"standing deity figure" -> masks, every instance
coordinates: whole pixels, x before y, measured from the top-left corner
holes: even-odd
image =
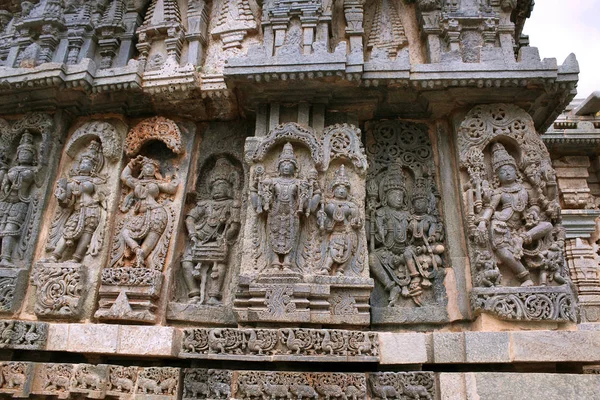
[[[371,210],[369,233],[371,245],[371,250],[369,258],[370,270],[389,293],[389,306],[396,306],[400,295],[413,298],[414,302],[420,305],[419,298],[422,293],[421,278],[415,262],[416,255],[409,241],[409,233],[410,213],[408,209],[407,191],[402,166],[397,164],[391,164],[379,185],[379,196],[381,203],[381,208]]]
[[[222,157],[217,160],[215,165],[208,177],[207,183],[211,199],[200,199],[195,206],[186,216],[185,223],[190,240],[187,245],[182,262],[184,279],[189,292],[190,303],[203,304],[206,290],[208,295],[207,305],[216,305],[221,303],[223,282],[225,277],[230,245],[234,242],[238,235],[240,228],[240,202],[235,194],[235,188],[240,178],[235,168],[226,158]]]
[[[336,172],[330,187],[334,197],[326,201],[317,215],[319,229],[328,233],[328,238],[323,242],[325,258],[319,273],[321,275],[329,275],[333,266],[336,265],[337,275],[343,276],[347,266],[355,255],[358,245],[358,236],[357,231],[361,228],[362,224],[357,204],[348,198],[351,186],[343,164]]]
[[[530,277],[530,273],[521,260],[523,253],[523,245],[531,244],[535,240],[543,239],[552,232],[553,227],[551,222],[539,220],[540,209],[532,200],[527,190],[521,181],[515,159],[509,154],[501,143],[493,143],[491,158],[493,171],[497,178],[497,187],[484,196],[484,207],[476,221],[479,237],[487,237],[488,232],[492,248],[500,264],[504,265],[510,269],[520,281],[522,286],[530,286],[535,285]]]
[[[175,176],[168,180],[160,175],[158,162],[147,157],[139,155],[128,163],[121,175],[121,182],[132,190],[126,197],[121,212],[128,212],[121,234],[126,247],[120,256],[128,257],[130,251],[135,254],[135,266],[139,268],[146,268],[146,259],[152,252],[157,245],[168,224],[169,216],[164,204],[158,201],[161,193],[172,195],[176,193],[179,183]],[[133,171],[137,168],[141,169],[138,178],[133,176]]]
[[[428,288],[432,286],[431,279],[437,275],[438,269],[442,264],[441,256],[445,249],[443,245],[443,230],[440,225],[438,218],[432,210],[435,206],[431,199],[431,191],[428,190],[425,178],[417,178],[412,195],[412,212],[409,224],[407,229],[410,237],[410,245],[405,252],[405,257],[413,257],[417,269],[422,279],[421,284],[422,288]]]
[[[259,179],[256,183],[257,187],[253,188],[252,201],[257,213],[267,213],[267,225],[269,236],[269,243],[272,253],[270,265],[274,268],[289,272],[291,271],[293,255],[297,244],[300,231],[300,214],[308,216],[320,200],[320,193],[316,188],[316,184],[310,180],[304,179],[297,176],[298,168],[298,163],[291,144],[286,142],[277,162],[278,176],[273,178]]]
[[[32,134],[26,130],[22,135],[16,153],[16,165],[12,167],[4,174],[0,187],[0,234],[1,242],[0,267],[14,267],[12,259],[15,246],[21,237],[30,212],[31,195],[30,191],[34,183],[38,169],[36,165],[36,152]]]
[[[87,253],[94,255],[98,254],[100,238],[103,232],[98,231],[102,215],[102,203],[104,194],[98,189],[107,182],[107,178],[99,175],[104,163],[100,141],[91,141],[89,148],[80,155],[76,163],[72,168],[67,178],[63,178],[58,181],[54,194],[58,201],[60,209],[52,225],[46,250],[51,252],[51,256],[44,261],[56,263],[64,257],[66,251],[74,249],[69,262],[79,263]]]

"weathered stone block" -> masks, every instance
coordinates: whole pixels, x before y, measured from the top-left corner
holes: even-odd
[[[380,342],[380,364],[421,364],[429,362],[427,355],[427,342],[430,338],[430,335],[422,333],[400,333],[382,332],[378,334]]]
[[[120,327],[117,353],[125,355],[162,356],[173,356],[179,353],[179,342],[180,336],[179,330],[171,327],[164,327],[128,326],[124,325]]]
[[[465,335],[461,332],[456,333],[446,332],[435,332],[432,334],[433,340],[433,361],[436,363],[462,363],[466,361],[466,354]]]
[[[117,351],[119,336],[119,331],[121,327],[119,325],[97,324],[69,324],[69,331],[67,351],[82,353],[94,353],[113,354]]]
[[[464,332],[465,346],[466,362],[471,363],[504,363],[511,362],[510,353],[510,333],[506,332]]]

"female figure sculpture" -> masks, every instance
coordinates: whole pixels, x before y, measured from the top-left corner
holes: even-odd
[[[108,179],[99,175],[104,163],[100,142],[92,141],[88,149],[79,156],[77,163],[73,167],[68,178],[63,178],[59,180],[54,194],[58,201],[61,209],[52,225],[49,242],[46,250],[52,252],[46,262],[59,262],[63,257],[67,249],[75,248],[68,262],[80,263],[87,251],[94,256],[98,253],[97,242],[92,244],[93,238],[101,221],[102,213],[101,205],[103,193],[99,192],[99,187],[105,183]]]
[[[493,143],[492,148],[492,168],[497,177],[498,185],[487,195],[489,199],[478,219],[478,224],[477,228],[480,236],[485,236],[489,233],[492,248],[499,262],[509,268],[521,282],[521,286],[530,286],[535,285],[530,277],[530,273],[521,260],[523,256],[523,245],[531,243],[535,240],[542,239],[552,231],[553,227],[550,222],[532,218],[527,214],[531,214],[535,211],[532,207],[539,208],[536,204],[532,204],[529,193],[520,180],[515,159],[509,154],[501,143]]]
[[[135,266],[139,268],[146,268],[145,261],[157,245],[168,224],[169,216],[164,204],[158,200],[162,192],[171,195],[176,193],[179,183],[177,179],[166,180],[159,174],[159,163],[147,157],[139,155],[128,163],[121,175],[121,180],[123,184],[131,189],[131,193],[127,195],[121,210],[123,212],[128,212],[121,234],[126,247],[119,258],[126,257],[130,251],[135,254]],[[132,176],[137,167],[140,171],[138,177]]]
[[[331,185],[331,189],[333,193],[333,199],[328,200],[322,207],[318,214],[318,221],[320,230],[328,233],[328,238],[323,242],[324,247],[325,259],[318,274],[325,275],[329,275],[333,266],[336,265],[337,269],[336,274],[341,276],[345,274],[345,269],[352,259],[356,252],[358,244],[358,239],[357,230],[361,228],[362,224],[358,207],[353,201],[349,199],[350,183],[345,171],[343,164],[335,173],[335,177]]]
[[[13,258],[13,253],[16,245],[23,233],[30,210],[31,196],[31,188],[34,183],[38,169],[36,165],[36,152],[32,134],[26,130],[22,135],[16,153],[16,165],[10,168],[4,176],[0,185],[0,234],[1,242],[0,267],[14,267]]]

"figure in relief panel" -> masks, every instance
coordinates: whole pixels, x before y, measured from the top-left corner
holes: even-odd
[[[176,193],[179,183],[176,177],[165,179],[160,175],[158,162],[147,157],[139,155],[128,163],[121,175],[121,182],[132,190],[126,197],[121,212],[128,212],[121,234],[126,247],[120,255],[118,263],[123,264],[125,259],[130,258],[132,252],[135,256],[134,263],[137,268],[146,268],[146,259],[156,247],[168,224],[169,215],[163,203],[159,199],[161,193],[172,195]],[[138,177],[134,177],[134,171],[140,170]]]
[[[289,272],[293,269],[292,262],[300,231],[300,215],[309,216],[311,211],[320,200],[320,191],[315,191],[316,183],[297,176],[298,168],[298,163],[291,144],[286,142],[277,162],[278,177],[262,179],[259,172],[258,187],[254,189],[253,204],[258,214],[266,213],[269,236],[269,244],[273,253],[270,265],[274,268]]]
[[[326,201],[323,205],[317,216],[320,230],[328,233],[328,238],[323,242],[325,257],[324,262],[318,274],[330,275],[333,266],[337,275],[344,275],[347,266],[353,258],[357,250],[358,244],[358,230],[364,225],[360,217],[358,206],[349,198],[350,182],[343,164],[336,172],[331,187],[333,198]]]
[[[210,174],[207,182],[210,199],[200,199],[192,210],[187,214],[185,222],[189,240],[182,263],[184,279],[188,288],[189,303],[204,304],[207,291],[208,297],[205,304],[216,305],[221,303],[221,293],[225,276],[230,245],[237,239],[240,228],[240,206],[239,195],[235,190],[240,179],[238,171],[226,158],[221,157],[216,162]]]
[[[44,262],[57,263],[63,259],[67,250],[72,251],[70,262],[79,263],[87,253],[95,256],[100,250],[100,237],[102,233],[98,230],[102,217],[103,210],[102,206],[104,194],[100,189],[106,182],[107,178],[99,174],[103,167],[104,161],[100,141],[93,140],[88,149],[81,153],[71,170],[68,177],[59,179],[54,194],[58,201],[60,208],[52,224],[48,244],[46,248],[51,254]]]
[[[38,172],[35,147],[32,134],[26,130],[22,135],[16,153],[16,165],[7,170],[7,166],[4,167],[2,180],[0,188],[0,234],[1,242],[0,267],[14,267],[13,258],[13,253],[17,244],[21,237],[29,215],[31,199],[30,193]]]

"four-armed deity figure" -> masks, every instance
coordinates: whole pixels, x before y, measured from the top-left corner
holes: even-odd
[[[46,249],[52,253],[46,262],[58,262],[64,257],[66,250],[73,251],[69,261],[79,263],[88,252],[93,255],[97,254],[99,250],[96,243],[91,242],[101,221],[102,213],[101,205],[103,193],[98,190],[108,179],[99,175],[104,163],[100,141],[92,141],[88,149],[81,153],[67,178],[63,178],[58,181],[54,194],[58,201],[60,209],[53,223],[49,237],[49,242]]]
[[[226,272],[226,266],[230,245],[235,241],[240,229],[240,202],[235,195],[235,188],[240,178],[235,168],[226,158],[222,157],[217,160],[215,165],[209,175],[207,184],[211,199],[200,199],[195,206],[186,216],[185,223],[190,240],[187,245],[182,262],[184,280],[189,290],[188,295],[190,302],[202,304],[205,299],[205,293],[207,284],[208,305],[221,304],[221,293]]]
[[[14,267],[13,258],[13,253],[16,245],[22,236],[30,210],[31,196],[31,188],[34,183],[38,169],[37,164],[35,147],[32,134],[26,130],[22,135],[16,153],[16,164],[3,174],[2,182],[0,182],[0,236],[1,242],[0,267]]]
[[[128,212],[121,234],[126,246],[124,250],[125,255],[131,251],[135,252],[135,266],[141,268],[145,267],[146,258],[150,255],[158,243],[167,226],[169,217],[164,205],[159,199],[160,193],[175,194],[179,185],[176,176],[169,180],[165,179],[160,175],[158,162],[144,156],[138,156],[128,163],[121,174],[121,182],[131,189],[131,193],[126,197],[122,208],[122,212]],[[133,173],[136,168],[140,169],[139,177],[134,177]],[[119,258],[125,256],[120,253]]]
[[[411,246],[409,233],[410,214],[408,206],[407,193],[404,175],[401,165],[391,164],[379,185],[379,196],[382,206],[372,212],[369,233],[371,244],[371,250],[369,258],[370,270],[389,293],[389,306],[396,306],[400,295],[412,298],[419,305],[422,292],[421,277],[415,261],[416,257],[414,246]]]
[[[277,162],[278,176],[258,181],[253,189],[252,202],[257,214],[267,213],[267,223],[269,238],[269,243],[272,253],[270,266],[289,272],[292,268],[292,261],[300,231],[300,215],[308,216],[317,206],[320,200],[320,193],[315,182],[297,176],[298,164],[291,144],[286,142]]]
[[[531,204],[532,200],[527,190],[521,181],[515,159],[509,154],[501,143],[494,143],[491,148],[492,167],[497,179],[497,187],[484,197],[488,198],[481,213],[477,219],[480,236],[485,237],[489,233],[492,248],[500,264],[504,265],[510,269],[520,281],[522,286],[530,286],[535,285],[530,277],[530,273],[521,260],[523,253],[523,246],[545,237],[554,229],[549,221],[542,221],[538,219],[540,208],[535,204]]]
[[[328,238],[323,242],[325,258],[321,268],[318,274],[325,275],[329,275],[334,264],[337,269],[337,275],[344,275],[347,266],[355,255],[358,247],[358,236],[357,232],[362,226],[362,222],[360,217],[359,208],[349,197],[350,187],[350,182],[346,174],[344,164],[336,171],[334,179],[330,187],[333,194],[333,198],[328,200],[322,205],[322,209],[318,212],[318,222],[320,230],[328,233]]]

